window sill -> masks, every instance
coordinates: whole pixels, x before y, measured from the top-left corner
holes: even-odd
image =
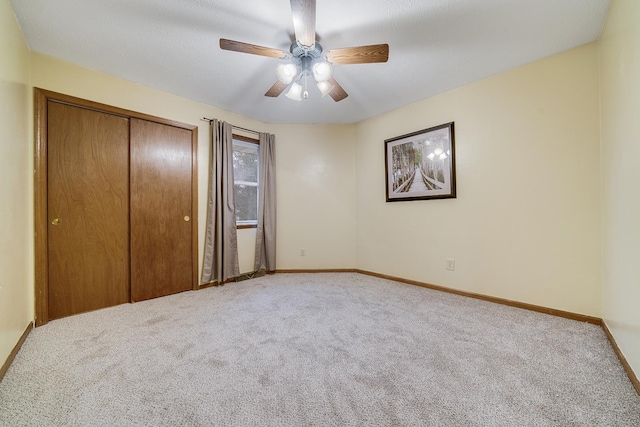
[[[241,225],[237,225],[237,229],[244,229],[257,228],[257,224],[245,224]]]

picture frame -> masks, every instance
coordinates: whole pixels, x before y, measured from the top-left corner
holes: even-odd
[[[456,198],[455,144],[454,121],[437,126],[385,140],[385,162],[386,202],[438,199]]]

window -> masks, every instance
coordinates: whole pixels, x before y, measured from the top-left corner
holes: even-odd
[[[259,171],[259,141],[235,135],[233,135],[233,157],[236,222],[237,228],[249,228],[257,226],[257,218]]]

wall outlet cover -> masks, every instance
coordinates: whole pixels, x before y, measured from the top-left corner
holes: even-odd
[[[451,258],[447,258],[446,260],[446,264],[445,268],[448,270],[453,271],[455,270],[455,259]]]

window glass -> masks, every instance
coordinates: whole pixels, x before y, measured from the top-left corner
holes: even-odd
[[[246,225],[257,224],[257,204],[258,190],[257,186],[252,186],[237,184],[235,184],[236,221],[238,225]]]
[[[233,138],[233,158],[236,220],[237,226],[248,225],[257,225],[258,180],[259,178],[259,144]]]
[[[258,154],[257,149],[250,149],[242,147],[234,148],[233,158],[234,164],[234,177],[235,181],[240,181],[253,182],[257,183],[258,179],[257,173],[258,163]]]

